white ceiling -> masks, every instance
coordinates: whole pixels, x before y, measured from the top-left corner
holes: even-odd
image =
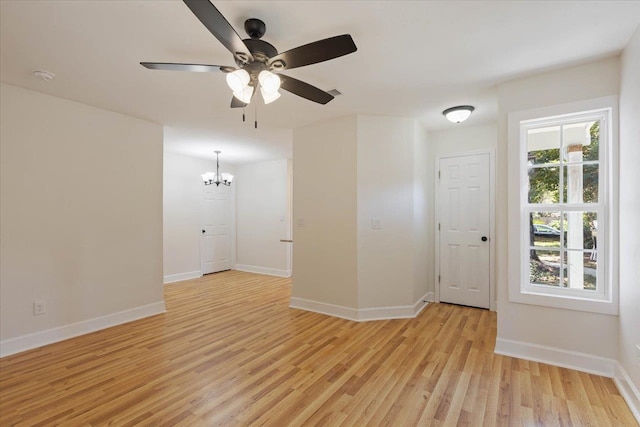
[[[181,1],[55,1],[1,0],[0,5],[0,79],[5,82],[163,124],[167,127],[165,145],[169,150],[213,158],[213,149],[222,149],[224,161],[238,164],[291,156],[291,129],[319,121],[355,113],[415,117],[432,131],[455,127],[443,118],[440,111],[456,104],[473,104],[477,109],[465,125],[486,123],[497,119],[496,83],[516,77],[618,54],[640,22],[640,2],[569,2],[477,1],[473,2],[365,1],[213,1],[243,38],[243,20],[257,16],[268,24],[265,39],[282,51],[326,37],[350,32],[359,48],[356,53],[327,62],[284,72],[326,90],[337,88],[345,94],[323,106],[286,93],[275,103],[258,108],[259,129],[253,129],[254,107],[247,108],[247,123],[242,123],[240,110],[229,109],[231,95],[222,74],[151,71],[140,66],[139,61],[207,63],[233,66],[232,57]],[[33,77],[32,70],[45,69],[56,73],[56,79],[47,83]]]

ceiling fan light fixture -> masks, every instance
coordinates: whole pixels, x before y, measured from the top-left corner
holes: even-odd
[[[270,93],[274,93],[278,91],[281,85],[281,81],[279,76],[267,70],[264,70],[259,73],[258,77],[261,87],[265,92]]]
[[[247,86],[238,91],[234,91],[233,94],[237,99],[246,104],[250,103],[253,95],[254,89],[252,86]]]
[[[273,92],[269,92],[265,91],[263,87],[261,87],[260,90],[265,104],[269,104],[273,102],[278,99],[281,95],[278,91]]]
[[[475,108],[469,105],[464,105],[460,106],[457,106],[449,108],[443,111],[443,115],[450,121],[454,123],[460,123],[468,119],[471,114]]]
[[[244,69],[240,69],[229,73],[226,76],[226,81],[229,87],[234,93],[242,91],[243,89],[247,87],[250,81],[250,76],[248,72]]]

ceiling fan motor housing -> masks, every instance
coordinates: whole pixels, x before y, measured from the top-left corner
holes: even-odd
[[[266,30],[266,24],[262,20],[255,18],[250,18],[245,21],[244,26],[246,33],[253,39],[259,39],[265,34]]]

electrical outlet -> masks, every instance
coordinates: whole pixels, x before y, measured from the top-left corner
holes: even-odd
[[[375,217],[374,216],[371,220],[371,228],[374,229],[380,229],[382,228],[381,223],[381,218]]]
[[[44,300],[35,300],[33,304],[33,315],[41,315],[46,313],[46,301]]]

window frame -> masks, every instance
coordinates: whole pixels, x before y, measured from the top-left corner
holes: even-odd
[[[508,120],[509,236],[508,240],[509,254],[515,254],[509,261],[509,301],[514,302],[608,314],[618,314],[617,255],[617,238],[618,234],[617,211],[617,158],[617,97],[605,97],[595,99],[524,111],[509,113]],[[534,128],[588,121],[588,119],[601,120],[598,166],[598,203],[567,204],[559,197],[558,203],[552,205],[529,203],[529,193],[527,131]],[[530,284],[530,256],[529,213],[542,211],[561,212],[577,211],[584,212],[596,212],[598,220],[598,266],[596,291]],[[560,175],[567,164],[561,161],[557,164]],[[564,257],[561,246],[559,256]]]

